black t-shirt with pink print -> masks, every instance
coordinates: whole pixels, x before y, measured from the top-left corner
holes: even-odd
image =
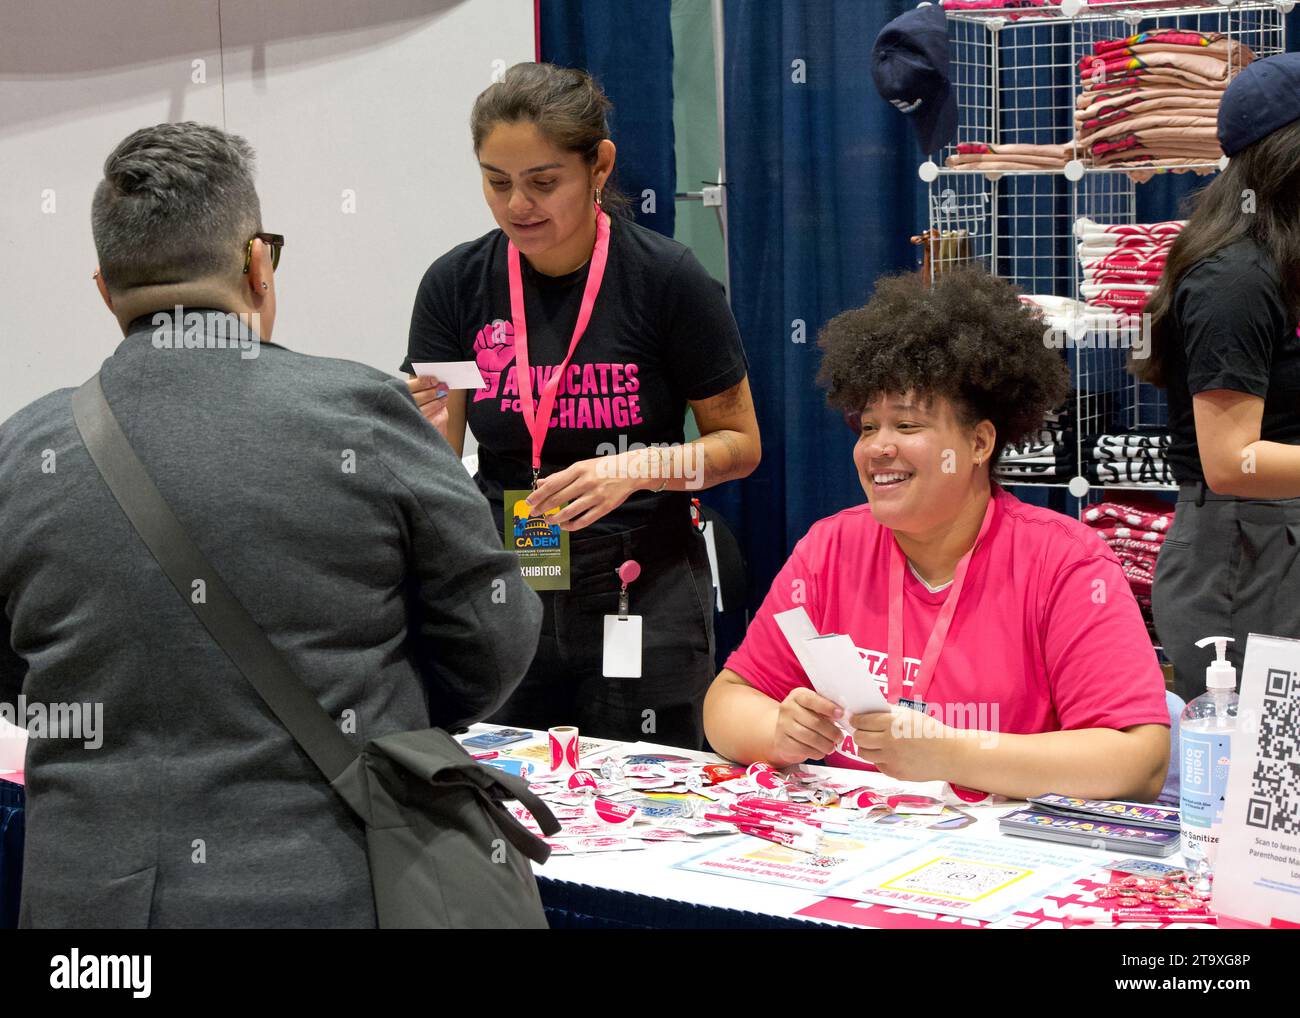
[[[607,268],[588,326],[560,385],[542,456],[542,476],[582,460],[654,443],[682,443],[688,401],[711,398],[740,383],[748,370],[737,327],[722,289],[685,246],[623,218],[613,219]],[[467,424],[480,445],[477,483],[499,514],[503,490],[531,487],[531,440],[520,409],[508,284],[506,235],[499,229],[454,248],[430,265],[416,294],[404,371],[410,373],[412,362],[476,360],[488,386],[467,394]],[[561,277],[545,276],[521,257],[534,399],[568,353],[590,264]],[[593,536],[642,525],[669,502],[679,501],[685,520],[687,494],[638,492],[619,508],[581,533]]]

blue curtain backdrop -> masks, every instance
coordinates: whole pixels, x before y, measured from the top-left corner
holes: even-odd
[[[726,127],[732,304],[745,340],[763,435],[764,463],[751,479],[706,493],[705,499],[732,522],[750,564],[750,606],[755,608],[791,548],[815,520],[863,500],[850,459],[852,436],[825,407],[814,383],[817,360],[815,331],[837,312],[866,302],[879,275],[916,266],[918,259],[907,238],[926,226],[925,191],[915,172],[920,159],[908,122],[877,95],[868,70],[872,41],[886,23],[916,4],[911,0],[726,0]],[[1073,100],[1051,89],[1049,73],[1025,63],[1069,63],[1068,35],[1039,38],[1033,51],[1003,51],[1003,84],[1042,81],[1040,108]],[[1170,175],[1138,188],[1138,217],[1144,221],[1174,217],[1180,199],[1205,181]],[[1034,274],[1044,279],[1070,272],[1070,250],[1030,238],[1003,238],[999,257],[1029,256]],[[1069,217],[1068,191],[1020,195],[1009,186],[1002,214],[1055,212]],[[1039,132],[1041,113],[1004,109],[999,127],[1018,141],[1060,141]],[[1287,50],[1300,50],[1300,10],[1287,17]],[[796,318],[807,324],[806,344],[791,342]],[[1019,497],[1039,502],[1030,489],[1020,489]]]
[[[640,224],[670,237],[674,236],[676,176],[673,122],[671,0],[540,0],[541,57],[544,62],[585,69],[597,79],[614,106],[609,125],[617,150],[614,184],[631,198],[635,218]],[[654,211],[645,211],[649,204],[642,195],[652,190]]]
[[[749,479],[706,492],[705,500],[730,520],[749,562],[751,607],[756,607],[796,541],[819,519],[865,500],[851,458],[853,435],[828,408],[815,380],[820,359],[815,337],[826,321],[841,311],[867,302],[877,276],[914,267],[919,259],[908,238],[925,227],[924,194],[916,173],[921,158],[909,122],[877,94],[870,75],[870,49],[880,29],[910,5],[896,0],[829,0],[775,3],[764,0],[728,0],[725,6],[725,113],[731,300],[747,350],[763,442],[763,464]]]
[[[764,444],[763,464],[749,479],[704,493],[704,500],[731,522],[749,564],[749,607],[755,609],[791,549],[814,521],[864,500],[851,460],[852,437],[815,387],[817,331],[835,314],[868,301],[878,275],[915,268],[920,258],[908,238],[926,227],[925,189],[915,174],[921,158],[909,122],[877,95],[868,68],[872,43],[883,25],[916,4],[908,0],[725,0],[726,143],[731,301],[745,342]],[[542,59],[587,68],[599,78],[616,105],[613,123],[623,188],[634,196],[651,186],[660,198],[673,193],[670,3],[665,0],[541,0]],[[1139,187],[1138,219],[1172,218],[1181,199],[1205,181],[1170,176]],[[1034,273],[1048,279],[1068,270],[1070,251],[1049,246],[1032,250]],[[1036,114],[1004,109],[1001,127],[1024,141],[1062,140],[1038,135]],[[1002,200],[1070,215],[1065,192],[1006,197]],[[659,200],[656,216],[638,216],[643,223],[672,236],[672,201]],[[1046,73],[1004,53],[1004,83]],[[1053,63],[1069,60],[1065,35],[1038,40]],[[1003,238],[999,256],[1025,258],[1031,238]],[[1288,16],[1287,50],[1300,50],[1299,10]]]

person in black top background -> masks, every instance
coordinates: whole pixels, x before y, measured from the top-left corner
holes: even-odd
[[[519,64],[478,97],[470,121],[487,201],[499,228],[438,258],[425,273],[415,298],[405,372],[416,362],[475,360],[487,383],[485,389],[447,391],[437,378],[412,378],[408,385],[424,413],[460,454],[468,424],[479,444],[477,483],[503,526],[503,492],[533,487],[533,443],[521,409],[507,264],[509,242],[519,250],[533,399],[569,351],[596,245],[598,209],[611,213],[607,264],[588,324],[561,381],[542,451],[538,487],[529,501],[536,513],[563,505],[554,519],[570,532],[572,575],[568,591],[540,591],[546,611],[537,655],[523,684],[493,721],[542,729],[572,723],[591,736],[702,746],[702,699],[713,677],[712,593],[706,551],[690,516],[690,492],[748,475],[760,462],[760,440],[740,336],[721,288],[687,248],[618,214],[627,201],[608,186],[616,155],[607,127],[608,100],[586,72],[543,64]],[[618,611],[618,565],[632,558],[643,573],[629,588],[631,613],[643,616],[642,678],[605,678],[602,663],[603,617]],[[693,410],[701,438],[685,443],[686,407]]]
[[[1152,317],[1152,356],[1130,365],[1140,379],[1168,388],[1171,469],[1180,486],[1175,521],[1158,558],[1152,599],[1154,620],[1165,654],[1174,664],[1177,692],[1187,700],[1204,691],[1204,669],[1211,657],[1192,643],[1209,635],[1230,635],[1229,658],[1240,668],[1249,632],[1300,638],[1300,417],[1300,59],[1293,52],[1257,62],[1244,69],[1226,90],[1219,112],[1218,137],[1230,164],[1198,197],[1192,215],[1170,251],[1166,271],[1146,310]]]

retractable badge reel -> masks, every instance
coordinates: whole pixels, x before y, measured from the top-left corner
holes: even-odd
[[[642,616],[629,614],[629,585],[639,577],[642,569],[635,560],[627,560],[616,571],[621,583],[619,596],[618,615],[604,615],[603,666],[603,676],[613,678],[640,678],[642,674]]]

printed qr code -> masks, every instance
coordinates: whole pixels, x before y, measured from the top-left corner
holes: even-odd
[[[1251,780],[1251,795],[1247,805],[1247,824],[1252,827],[1292,835],[1300,834],[1300,674],[1281,669],[1268,669],[1258,736],[1259,756]]]

